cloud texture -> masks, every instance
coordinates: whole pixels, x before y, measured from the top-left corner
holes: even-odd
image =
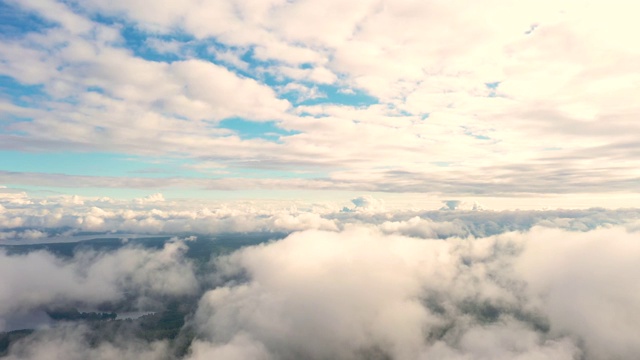
[[[128,154],[153,164],[157,157],[182,162],[176,174],[164,173],[161,178],[114,172],[102,177],[77,167],[70,171],[27,170],[15,164],[0,173],[0,182],[66,187],[71,183],[89,187],[209,189],[330,189],[496,195],[635,192],[639,147],[633,134],[640,132],[636,119],[640,111],[637,101],[640,48],[632,35],[639,31],[635,17],[639,6],[631,1],[520,1],[515,5],[496,0],[471,5],[465,1],[364,1],[346,5],[339,1],[169,1],[151,8],[145,1],[11,1],[6,1],[3,10],[18,21],[6,21],[6,36],[0,36],[0,73],[7,84],[0,103],[0,112],[7,121],[0,133],[0,148],[7,151],[48,153],[54,151]],[[273,128],[250,134],[223,124],[226,119],[241,119],[257,130],[267,123]],[[214,163],[223,176],[204,180],[208,165]]]
[[[153,305],[159,298],[166,297],[197,294],[199,287],[192,264],[183,257],[185,246],[181,241],[173,241],[165,244],[164,249],[158,250],[126,247],[110,252],[83,251],[76,253],[69,259],[58,258],[48,251],[36,251],[21,255],[8,255],[4,249],[0,250],[0,272],[4,275],[0,289],[0,331],[5,329],[5,319],[20,318],[20,314],[29,315],[32,311],[50,307],[76,305],[89,308],[110,302],[128,301],[131,308],[135,310]]]
[[[640,290],[633,276],[639,269],[640,248],[637,235],[618,228],[593,230],[585,233],[539,228],[523,233],[511,233],[483,238],[435,240],[403,237],[360,228],[353,228],[340,233],[311,231],[294,234],[279,242],[243,249],[220,261],[219,265],[227,277],[237,274],[248,281],[233,281],[204,294],[195,319],[204,339],[195,343],[192,358],[203,359],[214,354],[227,354],[223,359],[364,358],[416,359],[596,359],[611,358],[630,359],[640,350],[637,296]]]
[[[126,247],[111,253],[81,252],[66,260],[41,251],[20,255],[1,254],[5,288],[0,291],[2,316],[58,302],[92,304],[121,299],[124,293],[133,292],[141,305],[155,296],[201,296],[196,311],[188,317],[183,333],[196,335],[184,356],[189,359],[401,359],[632,359],[640,350],[639,288],[635,276],[640,270],[637,216],[636,210],[516,211],[505,212],[454,210],[424,212],[406,211],[379,211],[380,201],[356,199],[354,211],[332,210],[319,217],[337,226],[320,231],[311,222],[286,238],[240,249],[228,255],[217,258],[200,270],[207,274],[201,277],[184,256],[185,243],[172,239],[161,251]],[[88,329],[69,327],[34,333],[14,345],[9,356],[37,359],[54,347],[61,354],[70,349],[106,359],[156,355],[172,345],[165,342],[142,344],[126,338],[97,344],[86,343]],[[248,217],[246,212],[234,212],[233,221],[251,223],[264,216]],[[263,226],[281,230],[269,219]],[[21,205],[7,205],[5,212]],[[377,207],[360,209],[367,203]]]

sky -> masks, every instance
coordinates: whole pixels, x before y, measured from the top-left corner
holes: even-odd
[[[483,203],[490,208],[631,207],[640,200],[639,134],[640,44],[635,38],[640,26],[635,18],[639,6],[632,1],[456,1],[315,1],[311,0],[171,1],[151,7],[147,1],[65,0],[5,0],[0,2],[0,185],[39,196],[70,195],[132,199],[161,193],[168,199],[186,199],[343,201],[369,194],[393,203],[419,203],[432,208],[449,199]]]
[[[89,309],[123,301],[135,311],[156,311],[169,301],[193,304],[180,331],[190,342],[142,341],[125,333],[95,342],[93,329],[80,323],[48,324],[12,343],[7,359],[168,359],[184,345],[184,359],[254,360],[319,359],[573,360],[636,359],[640,349],[640,140],[640,26],[637,0],[357,0],[0,0],[0,275],[0,333],[26,327],[24,320],[48,306],[71,306]],[[14,253],[9,246],[81,241],[94,238],[119,240],[123,246],[112,250],[81,248],[63,258],[46,249]],[[192,245],[224,238],[250,240],[249,233],[266,241],[219,254],[206,261],[188,256]],[[144,248],[130,240],[140,237],[167,237],[163,248]]]

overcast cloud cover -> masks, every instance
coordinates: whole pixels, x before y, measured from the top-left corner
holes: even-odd
[[[0,0],[0,332],[20,329],[42,319],[48,307],[69,306],[93,310],[106,304],[126,304],[131,311],[158,311],[170,300],[195,304],[177,338],[189,340],[184,358],[193,360],[384,359],[632,360],[640,354],[640,192],[640,102],[640,24],[637,20],[640,5],[631,0],[414,1],[410,0],[189,0],[152,3],[141,0]],[[56,325],[50,321],[13,344],[6,355],[8,359],[173,359],[177,345],[170,340],[144,341],[126,332],[97,342],[91,326],[77,322]],[[194,241],[214,241],[231,233],[238,241],[258,234],[268,241],[197,261],[186,255]],[[44,249],[20,253],[15,246],[78,241],[108,237],[122,245],[105,252],[86,247],[64,257]],[[131,238],[159,235],[170,239],[161,247],[143,247]]]

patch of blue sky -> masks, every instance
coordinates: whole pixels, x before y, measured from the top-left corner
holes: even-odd
[[[160,62],[168,62],[168,63],[185,58],[180,51],[161,51],[154,43],[160,44],[164,43],[168,44],[173,42],[187,45],[194,41],[193,37],[185,33],[179,32],[174,32],[170,34],[150,34],[133,25],[125,24],[121,24],[121,34],[124,40],[123,46],[133,52],[135,56],[151,61]]]
[[[9,76],[5,75],[0,75],[0,99],[4,99],[8,100],[13,104],[25,108],[42,108],[46,106],[46,102],[55,99],[56,101],[71,104],[76,104],[78,100],[72,96],[59,97],[59,95],[55,93],[50,93],[46,91],[47,89],[41,84],[24,84]],[[95,88],[90,91],[96,91]]]
[[[110,26],[116,25],[120,29],[120,33],[124,41],[121,45],[132,52],[136,56],[150,61],[163,62],[171,62],[181,60],[187,58],[197,58],[217,63],[214,55],[211,49],[225,50],[229,48],[212,38],[203,39],[199,39],[177,27],[168,32],[148,31],[141,27],[122,18],[98,14],[92,16],[92,20]],[[172,45],[175,45],[175,49],[172,49]],[[164,44],[165,49],[162,48]]]
[[[342,87],[331,85],[317,85],[318,91],[325,96],[306,100],[299,103],[298,105],[307,105],[330,104],[345,105],[350,106],[361,107],[378,104],[379,100],[363,91],[358,89],[352,89],[346,90]]]
[[[262,164],[257,163],[239,164],[230,164],[213,172],[205,170],[199,171],[193,166],[199,164],[195,159],[175,158],[155,158],[107,153],[88,153],[66,152],[35,153],[12,151],[0,151],[0,170],[14,172],[50,174],[62,174],[74,176],[88,176],[134,178],[197,178],[201,179],[212,178],[255,178],[288,179],[297,178],[308,179],[326,177],[327,174],[316,170],[267,168]]]
[[[251,51],[240,50],[236,47],[229,46],[219,42],[213,38],[197,39],[192,35],[180,30],[176,29],[169,33],[148,32],[135,25],[126,23],[119,23],[121,34],[125,42],[121,45],[130,51],[137,57],[150,61],[170,63],[190,58],[200,59],[229,68],[243,76],[256,79],[255,73],[250,70],[238,67],[219,58],[216,54],[228,52],[237,52],[242,53],[241,61],[246,61],[250,68],[254,69],[262,64],[253,59]],[[102,22],[114,21],[118,20],[102,20]]]
[[[233,69],[238,73],[244,76],[256,78],[255,69],[263,63],[256,61],[253,57],[253,47],[245,47],[231,46],[219,42],[214,39],[207,39],[200,48],[200,52],[196,52],[204,59],[207,59],[217,64],[225,66]],[[228,52],[234,54],[238,59],[240,63],[246,64],[246,68],[245,66],[240,67],[233,63],[224,60],[221,55]]]
[[[300,93],[297,89],[292,89],[288,91],[283,91],[278,94],[279,98],[287,100],[292,104],[297,105],[295,106],[302,105],[308,105],[309,99],[304,99],[304,93]],[[326,95],[318,91],[318,96],[323,98],[327,96]]]
[[[240,56],[240,60],[248,64],[247,76],[249,76],[272,88],[285,85],[292,81],[292,80],[275,71],[269,71],[269,69],[276,69],[282,64],[274,60],[265,60],[257,59],[253,56],[254,52],[253,48],[249,48]]]
[[[487,136],[483,135],[478,135],[470,134],[470,135],[479,140],[490,140],[491,138]]]
[[[56,24],[40,17],[31,12],[26,11],[20,8],[7,3],[3,1],[0,1],[0,37],[5,38],[18,38],[29,32],[41,32],[47,29],[58,26]]]
[[[409,112],[409,111],[403,109],[397,110],[396,110],[395,114],[391,114],[391,116],[402,117],[404,117],[414,115]],[[391,106],[394,106],[390,104],[389,107],[396,108]],[[423,119],[424,121],[424,118]]]
[[[270,87],[274,88],[285,85],[292,81],[290,80],[278,75],[273,73],[268,72],[256,71],[256,67],[257,67],[256,63],[250,63],[251,68],[249,69],[254,73],[253,77],[260,82]],[[266,69],[269,69],[269,65],[263,67]]]
[[[103,88],[96,86],[90,86],[86,88],[87,93],[88,92],[93,92],[101,94],[105,94],[105,92]]]
[[[144,189],[114,188],[92,187],[64,187],[47,185],[43,186],[19,184],[3,183],[3,185],[13,189],[17,189],[28,192],[31,196],[43,196],[45,197],[65,194],[70,195],[75,195],[89,197],[108,197],[116,199],[131,199],[144,197],[160,191],[167,197],[164,189],[159,188],[155,189]]]
[[[280,64],[278,61],[270,59],[264,60],[265,59],[260,59],[255,56],[255,47],[252,46],[247,48],[240,57],[240,59],[248,64],[252,68],[263,67],[267,68],[276,66]],[[272,80],[278,82],[276,77],[273,77]],[[282,82],[282,80],[279,81]]]
[[[248,190],[235,190],[237,191],[194,188],[177,188],[158,186],[145,189],[125,188],[81,187],[71,187],[41,186],[6,183],[2,185],[23,191],[27,191],[32,196],[53,196],[63,194],[91,197],[107,197],[124,200],[144,197],[158,192],[162,193],[165,199],[174,200],[187,200],[191,202],[195,199],[218,201],[254,200],[259,199],[280,200],[284,199],[293,200],[311,198],[316,201],[326,201],[328,197],[335,201],[352,198],[361,194],[359,193],[351,193],[343,194],[337,191],[311,192],[307,190],[284,190],[272,189],[266,192],[262,189]]]
[[[43,98],[48,98],[42,85],[23,84],[12,77],[5,75],[0,75],[0,98],[9,100],[14,104],[23,107],[30,107],[36,104],[33,103],[42,101]]]
[[[477,134],[473,132],[466,127],[463,126],[464,134],[476,138],[474,139],[483,140],[491,140],[491,138],[485,135]]]
[[[0,151],[0,170],[16,172],[35,172],[39,173],[96,176],[131,177],[151,177],[151,178],[172,176],[191,177],[204,177],[201,173],[182,168],[186,160],[180,159],[160,159],[110,153],[99,153],[57,152],[35,153],[12,151]]]
[[[239,137],[244,140],[249,139],[260,139],[268,141],[277,142],[280,137],[297,134],[298,132],[280,128],[275,121],[259,122],[254,122],[239,118],[230,118],[221,121],[218,125],[219,128],[231,130]]]
[[[497,95],[496,91],[501,83],[500,81],[495,81],[497,82],[491,82],[485,83],[485,86],[490,90],[489,97],[496,97]]]

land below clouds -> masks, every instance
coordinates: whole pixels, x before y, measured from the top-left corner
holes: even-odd
[[[185,323],[185,318],[194,314],[200,293],[194,296],[160,297],[140,308],[136,306],[134,296],[115,302],[100,303],[91,310],[78,310],[87,306],[80,300],[58,303],[55,299],[49,304],[42,305],[36,308],[24,309],[12,314],[2,314],[4,330],[0,335],[0,356],[6,356],[11,345],[40,332],[47,333],[60,331],[56,329],[83,327],[83,336],[88,336],[93,344],[105,341],[111,341],[124,332],[137,339],[149,342],[161,340],[175,341]],[[176,241],[176,237],[132,234],[121,234],[79,233],[71,236],[50,238],[43,242],[26,241],[0,245],[0,250],[9,256],[20,256],[35,252],[45,252],[53,254],[62,261],[72,261],[77,254],[89,252],[108,253],[124,247],[131,247],[152,250],[162,249],[167,242]],[[286,234],[262,233],[246,233],[242,234],[223,234],[215,236],[189,238],[184,256],[199,265],[200,271],[204,271],[209,260],[223,254],[228,254],[241,247],[253,245],[286,236]],[[183,356],[192,335],[187,341],[181,338],[182,343],[175,356]],[[52,229],[51,232],[60,232],[69,229]]]

